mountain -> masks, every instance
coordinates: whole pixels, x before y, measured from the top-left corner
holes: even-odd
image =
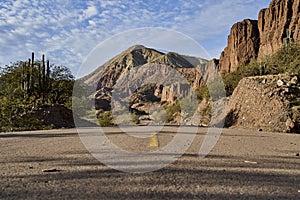
[[[216,61],[209,61],[200,58],[178,54],[173,52],[163,53],[154,49],[148,48],[141,45],[136,45],[129,48],[102,65],[90,74],[80,79],[86,84],[93,87],[95,92],[92,95],[95,100],[95,105],[97,112],[110,110],[112,105],[112,98],[113,92],[119,89],[119,93],[122,97],[122,101],[126,100],[130,102],[130,108],[139,114],[147,114],[150,108],[150,104],[157,102],[165,102],[168,104],[173,104],[176,98],[188,96],[191,92],[190,89],[195,90],[205,83],[210,77],[208,73],[217,71],[217,65]],[[125,108],[124,102],[118,102],[113,105],[121,109]],[[208,71],[208,67],[214,69]],[[142,86],[143,82],[147,84]]]
[[[102,87],[107,87],[111,88],[115,83],[115,81],[121,73],[127,70],[127,72],[130,68],[135,67],[151,62],[164,55],[165,54],[153,49],[147,48],[141,45],[136,45],[129,48],[125,51],[118,55],[99,67],[92,73],[80,79],[87,84],[96,86],[98,89]],[[101,80],[98,78],[101,77]]]
[[[234,72],[239,67],[251,61],[251,59],[261,59],[268,55],[275,53],[279,49],[280,49],[285,42],[294,41],[300,41],[300,0],[274,0],[270,3],[269,8],[263,9],[259,12],[258,20],[251,20],[247,19],[237,23],[232,26],[228,40],[228,44],[220,56],[220,64],[219,68],[222,73],[227,73]]]

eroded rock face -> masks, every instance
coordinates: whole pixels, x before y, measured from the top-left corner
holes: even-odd
[[[227,73],[234,72],[239,67],[255,58],[261,59],[268,55],[273,54],[282,47],[284,41],[291,41],[300,42],[300,0],[273,0],[270,4],[269,8],[261,10],[258,17],[258,21],[254,20],[246,20],[236,23],[232,28],[228,40],[228,44],[220,56],[220,71],[223,73]]]
[[[242,79],[229,101],[228,106],[226,122],[227,126],[257,130],[280,132],[300,132],[299,124],[300,126],[300,88],[299,77],[286,75],[269,75],[267,76],[251,77]]]
[[[283,43],[283,39],[288,37],[287,31],[291,32],[291,37],[294,41],[298,41],[300,38],[300,0],[273,0],[270,4],[269,8],[261,10],[259,14],[258,23],[260,34],[260,40],[261,40],[259,53],[258,57],[262,58],[266,55],[271,54],[275,52],[281,47]]]
[[[220,69],[221,73],[226,73],[235,71],[239,67],[245,63],[249,62],[251,59],[255,59],[257,57],[259,49],[259,43],[260,41],[259,36],[259,32],[257,23],[257,20],[251,20],[247,19],[237,23],[232,26],[231,32],[228,38],[228,45],[222,53],[220,59]]]
[[[189,95],[191,91],[191,88],[189,84],[179,83],[178,83],[171,84],[173,85],[163,87],[161,101],[164,102],[174,103],[178,94],[183,95],[181,96],[185,97]]]

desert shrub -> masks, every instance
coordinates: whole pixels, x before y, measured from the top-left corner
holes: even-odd
[[[124,111],[122,113],[118,111],[116,112],[114,112],[113,115],[114,119],[114,123],[119,124],[120,126],[120,124],[124,125],[135,124],[139,124],[140,120],[139,122],[139,115],[138,115],[135,113],[128,113]]]
[[[135,124],[139,124],[140,122],[139,117],[140,116],[134,113],[131,113],[130,115],[131,121]]]
[[[233,92],[234,90],[237,86],[240,80],[245,77],[255,76],[262,75],[263,73],[261,64],[257,61],[256,60],[252,60],[251,62],[243,66],[239,67],[236,71],[229,74],[224,75],[223,78],[223,82],[225,87],[226,95],[226,96],[230,96]]]
[[[290,44],[284,46],[280,49],[274,54],[270,56],[268,56],[262,61],[266,63],[266,73],[269,74],[274,74],[287,73],[292,74],[290,73],[295,73],[299,74],[300,70],[300,47],[298,44],[294,43],[290,43]]]
[[[197,110],[199,103],[196,99],[197,98],[193,98],[193,96],[188,96],[180,100],[180,105],[182,113],[183,112],[185,112],[186,116],[184,117],[190,117],[194,115],[194,114]]]
[[[225,88],[223,81],[221,79],[217,79],[212,82],[208,84],[209,94],[209,95],[213,101],[215,101],[221,98],[225,97],[226,93],[225,95],[225,90],[224,86]]]
[[[107,112],[103,112],[99,113],[98,118],[98,122],[100,126],[105,127],[114,126],[115,124],[113,119],[112,112],[110,111],[105,111]]]
[[[210,97],[209,91],[207,86],[205,85],[200,86],[197,90],[196,88],[196,95],[198,100],[201,101],[204,99],[209,99]]]
[[[167,115],[166,112],[165,108],[161,105],[157,104],[155,106],[154,104],[154,109],[151,111],[150,109],[150,116],[151,120],[152,120],[156,123],[166,122]]]
[[[174,101],[176,102],[170,105],[166,108],[167,122],[169,122],[173,121],[174,114],[182,112],[181,111],[181,109],[179,101],[177,100],[178,101]]]

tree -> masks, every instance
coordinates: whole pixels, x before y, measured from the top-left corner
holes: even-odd
[[[32,57],[26,61],[19,61],[0,69],[0,131],[21,130],[20,127],[26,130],[30,130],[44,127],[43,122],[40,121],[34,116],[33,111],[47,104],[62,104],[67,107],[71,107],[72,93],[74,81],[74,78],[71,72],[67,67],[61,66],[50,65],[49,61],[45,62],[44,54],[41,61],[34,61],[34,53],[32,53]]]
[[[51,89],[49,93],[49,97],[50,103],[55,104],[63,104],[67,106],[67,107],[71,107],[73,87],[74,83],[74,77],[71,72],[69,68],[62,66],[54,66],[52,69],[51,76],[50,74]]]

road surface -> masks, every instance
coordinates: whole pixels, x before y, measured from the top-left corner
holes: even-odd
[[[115,170],[98,161],[87,151],[75,129],[25,132],[0,134],[0,199],[300,199],[300,135],[258,132],[243,130],[224,129],[219,140],[207,157],[200,159],[198,153],[207,129],[201,128],[196,135],[195,139],[185,154],[176,161],[163,169],[147,173],[127,173]],[[164,131],[161,131],[157,136],[159,147],[154,147],[148,144],[154,138],[129,138],[116,128],[106,128],[107,136],[113,143],[122,148],[132,152],[152,152],[167,145],[172,139],[176,132],[175,127],[170,127]]]

